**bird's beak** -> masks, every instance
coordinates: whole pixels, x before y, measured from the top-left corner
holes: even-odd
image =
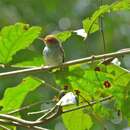
[[[46,40],[43,38],[39,37],[38,39],[44,42],[45,44]]]
[[[43,38],[39,37],[38,39],[42,41],[43,41]]]

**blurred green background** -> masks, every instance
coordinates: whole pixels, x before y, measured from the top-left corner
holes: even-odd
[[[74,30],[82,28],[82,22],[86,17],[90,17],[94,11],[98,8],[99,4],[98,2],[99,0],[66,0],[37,0],[39,1],[31,0],[25,0],[21,1],[15,0],[1,0],[0,3],[0,13],[1,11],[0,20],[0,27],[18,22],[22,22],[27,23],[31,25],[37,25],[42,27],[43,29],[43,35],[49,34],[52,33],[56,33],[60,31],[70,30]],[[129,36],[130,30],[130,13],[127,11],[120,11],[112,13],[111,13],[104,17],[104,28],[106,44],[106,52],[109,51],[115,51],[122,48],[130,46],[130,40]],[[84,44],[78,42],[81,42],[80,38],[75,37],[66,42],[69,44],[64,45],[67,52],[66,54],[68,59],[75,57],[73,58],[77,58],[95,53],[102,53],[103,51],[103,46],[99,32],[92,34],[85,42],[85,46]],[[38,41],[32,46],[35,46],[35,50],[38,52],[42,50],[43,45],[39,42]],[[103,4],[112,4],[110,3],[117,1],[115,0],[103,0]],[[73,54],[73,48],[78,50],[77,54]],[[82,51],[78,48],[82,48],[86,51]],[[71,50],[69,49],[70,47],[71,45]],[[85,47],[86,49],[83,48]]]
[[[76,30],[82,28],[82,22],[86,17],[90,17],[93,13],[99,6],[98,0],[25,0],[19,1],[21,0],[0,0],[0,29],[4,26],[18,22],[28,23],[27,24],[40,26],[43,28],[42,35],[40,36],[44,36],[48,34],[55,33],[68,30]],[[105,38],[106,45],[105,52],[111,52],[116,51],[120,49],[130,47],[130,11],[120,11],[107,14],[103,17],[103,26]],[[100,32],[96,32],[91,35],[87,39],[83,41],[83,38],[79,36],[73,34],[71,38],[64,43],[63,44],[65,51],[66,56],[66,60],[68,60],[80,58],[95,54],[100,54],[104,52],[102,40]],[[34,92],[32,92],[26,97],[24,105],[36,101],[40,99],[45,100],[51,99],[55,94],[50,90],[41,86]],[[15,86],[20,82],[24,75],[18,77],[2,79],[2,81],[0,84],[0,98],[2,98],[5,88]],[[42,50],[44,46],[40,40],[35,40],[34,44],[30,46],[29,51],[35,52],[34,56],[38,56],[42,57]],[[56,123],[54,122],[46,126],[55,130],[65,130],[61,121],[56,119]],[[21,56],[25,50],[21,50],[23,51],[18,52],[16,56],[14,56],[15,61],[19,60]],[[126,68],[130,68],[130,60],[128,57],[124,64]],[[103,4],[111,4],[117,0],[103,0]],[[43,76],[46,80],[51,77],[48,72]],[[28,58],[25,54],[26,60],[30,59],[29,58],[29,52],[27,52]],[[38,62],[40,63],[36,63],[36,65],[40,66],[42,61]],[[3,68],[0,68],[0,72],[5,71]],[[34,108],[33,110],[39,109],[41,106],[38,108]],[[25,117],[24,113],[20,114]],[[45,92],[48,91],[49,95]],[[18,130],[24,130],[19,128]],[[8,70],[6,67],[6,71]]]
[[[97,2],[100,0],[74,0],[76,1],[70,0],[37,0],[39,1],[31,0],[24,0],[20,2],[21,1],[15,0],[1,0],[0,3],[0,13],[1,11],[0,20],[0,27],[18,22],[22,22],[27,23],[31,25],[37,25],[42,27],[43,29],[43,33],[44,35],[52,33],[56,33],[60,31],[70,30],[74,30],[82,28],[82,22],[86,17],[90,17],[94,11],[98,8],[99,3]],[[116,12],[108,14],[104,19],[104,25],[106,44],[106,50],[110,50],[111,51],[123,48],[124,47],[128,47],[130,46],[129,35],[130,27],[129,23],[130,19],[130,13],[126,11],[122,11],[116,13]],[[97,33],[93,34],[91,38],[84,42],[88,45],[87,46],[88,54],[92,52],[101,52],[103,47],[100,40],[99,36],[97,31]],[[115,0],[103,0],[103,4],[112,4],[110,3],[117,1]],[[37,43],[36,46],[37,48],[42,46]],[[74,41],[75,42],[78,40]]]

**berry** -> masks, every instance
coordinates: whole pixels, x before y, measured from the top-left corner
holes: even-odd
[[[68,90],[69,85],[68,87],[68,85],[64,85],[64,90]]]
[[[111,87],[111,83],[107,80],[103,82],[105,83],[104,84],[105,88],[110,88]]]
[[[101,67],[95,67],[95,69],[93,70],[97,71],[101,71],[100,68]]]
[[[80,93],[80,91],[78,90],[74,90],[76,95],[79,95]]]

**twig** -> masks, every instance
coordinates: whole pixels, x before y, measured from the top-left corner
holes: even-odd
[[[62,107],[59,106],[57,110],[56,109],[56,113],[55,111],[53,114],[51,110],[50,113],[46,114],[48,115],[43,117],[45,117],[45,119],[42,118],[42,120],[30,121],[29,121],[22,119],[9,115],[4,114],[0,114],[0,119],[2,119],[17,123],[21,125],[31,127],[42,124],[45,124],[49,121],[55,118],[63,113],[65,113],[80,109],[84,108],[88,106],[91,106],[88,104],[84,104],[86,105],[79,106],[68,110],[62,111]],[[112,98],[112,96],[108,96],[108,97],[103,98],[98,101],[90,102],[91,105],[93,105],[98,103],[101,102],[108,100]]]
[[[57,92],[60,92],[60,89],[58,89],[49,83],[45,82],[42,80],[36,77],[33,77],[34,79],[42,83],[43,84],[45,84],[52,89]]]
[[[102,14],[99,18],[99,26],[102,39],[103,47],[103,52],[106,53],[106,44],[104,32],[104,26],[103,22],[103,18]],[[99,7],[102,6],[103,2],[102,4],[102,0],[99,0]],[[105,62],[105,57],[104,60]]]
[[[9,112],[6,114],[10,114],[8,115],[12,114],[25,110],[37,105],[43,103],[43,101],[38,101],[40,102],[36,102],[34,103],[23,107]]]
[[[103,19],[101,15],[100,18],[100,32],[102,36],[103,48],[104,54],[106,51],[106,43],[104,34],[103,25]]]
[[[10,121],[0,120],[0,124],[9,125],[17,126],[20,127],[27,128],[29,130],[48,130],[48,129],[40,127],[34,126],[29,126],[21,124],[17,122]]]
[[[45,113],[50,111],[50,109],[46,109],[44,110],[32,112],[28,112],[27,115],[36,115],[34,114],[38,115],[37,114]]]
[[[44,122],[42,121],[30,121],[18,118],[10,115],[4,114],[0,114],[0,119],[8,120],[11,121],[19,123],[23,125],[32,126],[39,125],[37,124],[41,124]]]
[[[88,103],[88,104],[91,108],[93,111],[93,107],[89,101],[84,97],[80,94],[79,95],[84,101]]]
[[[49,121],[55,118],[59,115],[59,112],[61,115],[61,107],[60,105],[57,110],[60,110],[60,111],[56,112],[53,114],[51,110],[50,113],[48,113],[47,117],[45,119],[33,121],[30,121],[18,118],[19,117],[15,117],[11,115],[4,114],[0,114],[0,119],[2,119],[10,121],[16,122],[22,125],[30,127],[42,124],[45,124]]]
[[[32,68],[36,66],[19,66],[6,64],[0,64],[0,68],[5,68],[3,69],[8,68],[23,69]]]
[[[45,114],[36,120],[40,120],[44,119],[49,116],[53,114],[51,113],[55,113],[54,112],[59,106],[56,105],[52,108]]]
[[[77,64],[80,64],[92,61],[93,60],[93,56],[95,61],[96,60],[100,60],[106,58],[114,57],[118,57],[123,55],[125,54],[129,54],[130,52],[130,47],[128,50],[128,48],[125,50],[119,51],[111,53],[103,54],[99,55],[95,55],[95,57],[94,55],[89,57],[79,59],[66,62],[63,63],[63,64],[56,66],[44,66],[38,67],[27,69],[25,69],[13,71],[8,72],[0,73],[0,77],[7,77],[19,74],[26,74],[35,72],[44,71],[50,70],[61,67],[65,67]]]
[[[10,129],[2,125],[0,125],[0,129],[1,128],[4,130],[10,130]]]
[[[85,104],[85,105],[80,106],[72,108],[73,109],[66,110],[61,113],[66,113],[77,110],[90,106],[89,104]],[[107,101],[105,100],[109,100],[114,96],[109,96],[104,98],[103,98],[98,101],[96,101],[90,102],[91,106],[100,102]]]

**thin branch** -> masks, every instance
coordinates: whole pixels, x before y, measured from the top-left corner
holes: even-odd
[[[48,112],[50,111],[50,109],[46,109],[44,110],[32,112],[28,112],[27,115],[35,115]]]
[[[57,106],[55,107],[54,108],[58,107],[56,108],[58,108],[56,111],[57,111],[57,112],[52,113],[52,111],[49,112],[51,113],[48,113],[45,117],[45,119],[33,121],[30,121],[18,118],[19,117],[15,117],[11,115],[4,114],[0,114],[0,119],[2,119],[10,121],[16,122],[22,125],[31,127],[34,126],[42,124],[45,124],[49,121],[55,118],[59,115],[61,114],[61,106]],[[58,111],[57,110],[60,110]]]
[[[73,109],[66,110],[61,113],[66,113],[77,110],[90,106],[89,104],[85,104],[85,105],[80,106],[72,108]],[[91,106],[100,102],[107,101],[105,100],[109,100],[114,96],[109,96],[104,98],[103,98],[98,101],[96,101],[90,102]]]
[[[23,69],[26,69],[36,67],[34,66],[19,66],[6,64],[0,64],[0,68],[5,68],[3,69],[8,68]]]
[[[100,18],[100,32],[102,36],[103,48],[104,54],[106,51],[106,43],[104,34],[103,25],[103,19],[101,15]]]
[[[49,87],[55,91],[57,92],[61,92],[59,91],[61,90],[55,87],[49,83],[45,82],[42,80],[36,77],[33,77],[34,79],[42,83],[42,84],[46,84],[47,86],[48,87]]]
[[[47,100],[49,101],[41,101],[35,102],[33,103],[22,107],[14,110],[10,110],[10,112],[8,109],[9,112],[5,114],[11,115],[16,113],[19,112],[29,109],[34,106],[38,105],[42,103],[55,103],[55,101],[51,100]],[[5,111],[0,111],[3,113],[5,113]],[[44,111],[44,110],[43,109],[43,111]]]
[[[106,42],[104,32],[104,27],[103,18],[102,14],[99,18],[99,26],[102,39],[103,47],[103,51],[105,54],[106,50]],[[98,3],[99,7],[102,6],[103,2],[102,4],[102,0],[99,0],[99,5]],[[105,61],[105,58],[104,59]]]
[[[11,121],[19,123],[23,125],[32,126],[36,126],[34,125],[40,124],[43,122],[41,121],[30,121],[18,118],[10,115],[4,114],[0,114],[0,119],[8,120]]]
[[[10,121],[8,122],[13,122],[14,124],[14,122],[22,126],[24,126],[29,127],[27,128],[33,127],[37,125],[44,124],[48,123],[48,122],[62,114],[65,113],[77,110],[84,108],[91,105],[88,104],[84,104],[86,105],[79,106],[68,110],[62,111],[62,107],[60,106],[58,107],[57,105],[58,110],[57,108],[56,112],[52,113],[52,111],[49,112],[51,113],[47,113],[49,114],[45,116],[45,119],[42,118],[42,120],[30,121],[29,121],[22,119],[9,115],[4,114],[0,114],[0,118],[6,120]],[[95,101],[89,103],[92,105],[97,104],[97,103],[102,102],[108,100],[112,98],[112,96],[108,96],[108,97],[103,98],[98,101]],[[54,108],[56,108],[55,106]]]
[[[56,111],[59,106],[56,105],[52,108],[45,114],[38,119],[36,120],[40,120],[44,119],[53,113],[54,113],[55,109]]]
[[[8,72],[0,73],[0,77],[7,77],[19,74],[26,74],[36,72],[51,70],[56,68],[63,67],[71,66],[72,65],[86,63],[92,61],[93,59],[96,60],[100,60],[106,58],[114,57],[118,57],[123,55],[125,54],[129,54],[130,52],[130,48],[128,48],[124,50],[111,53],[103,54],[99,55],[95,55],[88,57],[75,60],[67,61],[69,62],[64,62],[63,64],[56,66],[44,66],[38,67],[27,69],[25,69],[13,71]]]
[[[36,126],[30,126],[21,124],[17,122],[10,121],[0,120],[0,124],[6,125],[10,125],[15,126],[26,128],[29,130],[48,130],[48,129]]]
[[[0,129],[1,128],[4,130],[10,130],[10,129],[2,125],[0,125]]]
[[[40,104],[44,102],[42,101],[38,101],[40,102],[36,102],[31,104],[18,109],[8,112],[7,114],[10,114],[8,115],[14,114],[21,111],[26,110],[32,107]]]
[[[63,111],[62,110],[62,106],[57,106],[57,108],[54,113],[51,114],[52,111],[50,111],[50,116],[48,113],[48,117],[45,118],[47,119],[43,119],[41,118],[44,122],[44,124],[46,124],[50,121],[56,118],[61,115]]]
[[[84,101],[88,103],[88,104],[91,108],[93,111],[93,107],[87,99],[80,94],[79,95]]]

